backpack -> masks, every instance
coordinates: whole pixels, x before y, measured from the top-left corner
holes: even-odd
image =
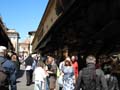
[[[81,86],[82,90],[96,90],[96,69],[94,68],[85,68],[82,70],[81,77]]]
[[[107,77],[107,75],[105,76],[107,81],[108,89],[109,90],[119,90],[118,83],[118,82],[117,78],[113,75],[108,74],[111,76]]]
[[[2,67],[2,64],[5,63],[6,59],[5,61],[1,61],[0,64],[0,87],[3,86],[5,86],[8,81],[8,79],[7,81],[8,76],[6,72],[5,68]]]

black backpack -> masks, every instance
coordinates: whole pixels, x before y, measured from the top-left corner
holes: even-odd
[[[96,69],[94,68],[85,68],[82,70],[81,77],[81,86],[82,90],[96,90],[96,80],[97,82]]]
[[[3,86],[5,86],[8,81],[8,79],[7,81],[8,75],[5,69],[5,68],[2,67],[2,64],[5,63],[6,60],[2,61],[0,61],[0,87]]]

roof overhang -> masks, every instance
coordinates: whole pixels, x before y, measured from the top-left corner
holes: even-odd
[[[120,27],[120,20],[117,18],[120,18],[120,14],[117,14],[118,11],[111,8],[109,8],[109,5],[107,7],[106,5],[104,1],[98,1],[93,3],[92,1],[88,3],[82,2],[80,1],[82,0],[76,0],[76,2],[65,12],[64,12],[52,26],[50,29],[42,39],[40,40],[38,45],[36,49],[38,50],[47,49],[45,48],[50,49],[47,47],[51,47],[55,46],[57,48],[63,48],[63,45],[68,45],[70,48],[75,49],[76,49],[81,52],[95,52],[99,53],[104,51],[106,53],[110,53],[115,47],[119,47],[120,43],[119,41],[120,35],[119,25]],[[87,5],[88,7],[88,9],[87,9],[83,7]],[[110,9],[108,13],[107,11],[107,8],[108,8]],[[49,36],[51,36],[50,41],[49,38],[48,40]],[[113,7],[120,8],[116,6],[115,6]],[[112,3],[108,3],[111,5],[112,5]],[[109,14],[112,13],[113,13],[113,15]],[[104,10],[102,9],[103,7],[104,9]],[[87,10],[89,11],[86,11]],[[101,16],[102,15],[104,16]]]

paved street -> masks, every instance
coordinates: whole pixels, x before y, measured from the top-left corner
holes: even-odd
[[[30,86],[26,86],[26,74],[24,70],[25,70],[24,66],[21,66],[21,70],[19,76],[19,78],[17,80],[17,90],[34,90],[34,84],[33,84]]]

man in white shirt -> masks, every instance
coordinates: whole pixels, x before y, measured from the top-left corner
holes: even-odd
[[[32,76],[33,72],[32,67],[33,63],[33,59],[31,55],[30,55],[26,58],[25,62],[26,72],[26,81],[27,79],[26,85],[28,86],[32,84],[32,78],[33,74]]]

